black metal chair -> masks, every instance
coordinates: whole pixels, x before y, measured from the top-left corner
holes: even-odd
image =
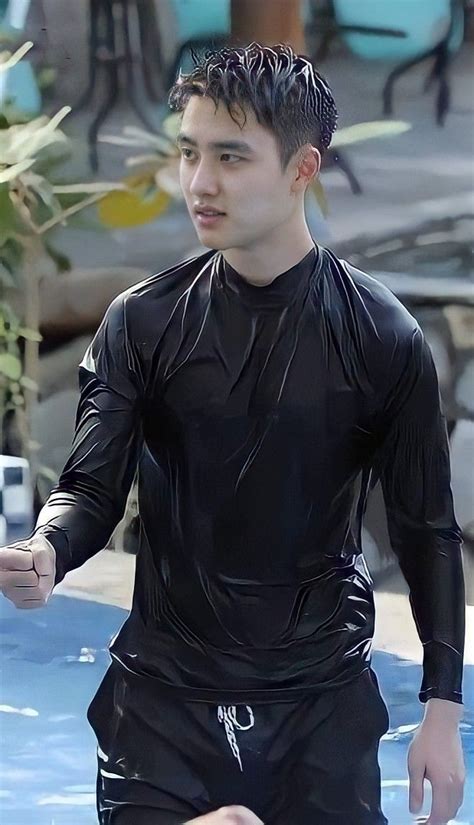
[[[325,0],[325,3],[313,2],[311,9],[311,15],[306,27],[306,35],[308,42],[314,40],[316,35],[320,37],[320,43],[309,53],[314,65],[319,66],[328,56],[332,43],[346,33],[373,35],[385,37],[405,38],[407,33],[399,29],[352,25],[345,25],[338,22],[333,0]],[[325,156],[324,167],[338,167],[348,180],[352,193],[357,195],[363,192],[362,186],[353,170],[346,154],[336,149],[329,149]]]
[[[157,132],[157,125],[152,122],[140,99],[136,82],[135,64],[139,64],[143,80],[143,89],[148,99],[155,103],[162,100],[164,92],[160,82],[164,69],[160,62],[159,35],[152,0],[89,0],[90,29],[89,34],[89,69],[88,84],[83,94],[72,109],[72,116],[90,104],[96,87],[99,71],[105,73],[106,87],[105,97],[88,130],[89,153],[91,168],[96,172],[98,168],[97,140],[99,129],[118,99],[120,88],[120,67],[124,69],[126,91],[130,104],[138,117],[148,130]],[[132,17],[134,13],[135,17],[137,36],[135,45],[132,36]],[[153,55],[157,70],[154,75],[150,69],[153,64],[149,58],[153,45]]]
[[[463,0],[451,0],[450,6],[451,12],[449,25],[445,33],[434,46],[421,54],[400,64],[389,74],[383,90],[383,111],[386,116],[393,113],[393,92],[396,81],[409,70],[429,59],[433,59],[433,65],[426,79],[424,86],[424,92],[428,91],[434,82],[438,81],[439,87],[436,102],[435,112],[438,125],[443,125],[450,107],[451,93],[449,79],[449,70],[453,54],[451,47],[452,35],[459,16],[465,14]]]

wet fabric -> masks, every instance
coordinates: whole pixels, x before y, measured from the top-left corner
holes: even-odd
[[[249,706],[239,705],[225,708],[235,721],[232,747],[221,721],[222,706],[170,697],[155,692],[151,679],[126,672],[114,661],[89,709],[89,718],[99,741],[97,796],[99,822],[103,825],[135,825],[140,819],[139,808],[149,808],[147,825],[181,823],[222,806],[234,804],[247,806],[268,825],[387,825],[380,804],[379,739],[388,729],[388,714],[373,673],[369,669],[351,684],[337,690],[291,702],[255,705],[249,714]]]
[[[392,544],[410,586],[412,606],[425,653],[421,701],[434,696],[461,702],[464,602],[459,529],[453,513],[447,440],[432,355],[415,320],[384,286],[317,245],[296,265],[262,288],[252,285],[227,263],[222,253],[211,250],[132,287],[112,303],[80,367],[81,394],[74,443],[64,471],[40,515],[37,527],[57,549],[57,580],[105,546],[123,510],[138,465],[139,545],[132,612],[110,647],[113,658],[129,671],[150,675],[161,687],[180,691],[183,697],[233,705],[301,697],[348,683],[369,666],[374,625],[373,585],[362,555],[361,526],[367,492],[378,478],[382,483]]]
[[[120,809],[120,810],[114,817],[111,825],[182,825],[186,825],[182,815],[168,810],[164,810],[160,811],[149,807],[139,806],[127,806]]]

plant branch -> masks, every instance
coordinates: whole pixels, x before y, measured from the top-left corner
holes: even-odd
[[[63,223],[68,218],[81,210],[105,197],[108,192],[104,192],[102,193],[95,193],[87,198],[63,211],[62,213],[47,221],[40,226],[36,228],[36,234],[41,235],[48,231],[58,224]]]

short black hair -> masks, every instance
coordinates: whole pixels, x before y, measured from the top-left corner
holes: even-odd
[[[273,132],[277,141],[283,170],[297,150],[307,143],[317,147],[321,153],[329,147],[337,122],[337,111],[334,99],[328,83],[316,70],[308,57],[296,54],[290,45],[282,44],[263,46],[254,42],[247,46],[235,48],[227,47],[216,50],[207,50],[201,58],[193,51],[194,69],[188,74],[184,75],[180,73],[169,93],[169,106],[174,111],[183,112],[192,95],[208,96],[215,102],[216,110],[220,101],[226,105],[230,115],[237,124],[234,107],[240,107],[245,117],[245,109],[251,107],[259,123]]]

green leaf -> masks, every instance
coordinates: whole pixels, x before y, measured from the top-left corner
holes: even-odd
[[[79,183],[53,186],[53,191],[58,194],[84,194],[105,193],[111,191],[122,190],[126,190],[127,187],[122,182],[87,182],[83,183]]]
[[[99,142],[102,142],[117,145],[153,148],[158,154],[166,156],[172,154],[176,151],[176,145],[165,134],[158,132],[150,132],[142,128],[133,126],[125,126],[122,131],[122,135],[103,135],[99,138]]]
[[[34,45],[32,41],[27,41],[12,54],[6,51],[0,52],[0,73],[7,71],[18,63]]]
[[[322,214],[325,217],[327,217],[329,210],[328,204],[325,193],[324,189],[319,178],[315,178],[310,185],[310,190],[314,195],[319,206]]]
[[[73,206],[80,204],[84,199],[83,193],[75,192],[69,192],[67,193],[58,193],[56,196],[60,204],[62,209],[65,210]]]
[[[34,159],[27,159],[0,170],[0,184],[8,182],[17,178],[34,164]]]
[[[12,380],[19,380],[21,376],[21,371],[22,371],[20,359],[10,353],[0,353],[0,372],[8,378]]]
[[[27,376],[22,376],[19,381],[19,384],[25,389],[29,390],[33,392],[38,392],[38,384]]]
[[[17,241],[13,239],[6,239],[0,246],[0,263],[9,273],[16,285],[18,285],[18,280],[17,275],[19,274],[23,257],[23,249]]]
[[[6,342],[11,343],[16,345],[18,338],[17,332],[11,330],[4,333],[4,337]]]
[[[25,123],[12,126],[8,129],[0,131],[0,153],[3,163],[11,165],[24,161],[34,159],[38,152],[51,144],[68,141],[66,135],[57,128],[59,124],[71,110],[71,106],[63,106],[56,115],[51,118],[43,115]]]
[[[39,90],[43,91],[53,86],[56,80],[57,76],[57,70],[52,67],[44,67],[38,71],[36,78]]]
[[[32,190],[43,202],[51,211],[54,215],[59,214],[62,210],[61,206],[54,193],[53,185],[43,176],[31,171],[28,171],[21,175],[21,181],[27,188]]]
[[[18,336],[28,340],[33,341],[41,342],[43,339],[40,333],[32,329],[27,328],[23,327],[18,327],[17,332]]]
[[[50,179],[50,173],[57,167],[61,166],[70,159],[71,155],[70,144],[66,146],[62,145],[50,146],[47,151],[40,154],[37,158],[35,169],[38,173]]]
[[[362,142],[371,139],[385,137],[392,137],[403,133],[412,129],[411,124],[403,121],[392,121],[374,121],[355,124],[351,126],[340,129],[335,135],[331,143],[331,148],[336,148]]]
[[[23,233],[30,234],[30,230],[23,221],[20,214],[15,207],[10,196],[9,186],[6,184],[0,184],[0,249],[10,238],[14,240],[14,235]]]
[[[0,285],[3,285],[5,287],[15,287],[15,282],[12,277],[10,273],[3,263],[1,259],[1,253],[0,256]]]
[[[0,301],[0,324],[3,320],[11,326],[18,326],[18,320],[15,313],[10,305],[5,301]]]
[[[0,227],[3,231],[7,228],[16,228],[16,211],[10,196],[9,187],[6,185],[0,185]]]

